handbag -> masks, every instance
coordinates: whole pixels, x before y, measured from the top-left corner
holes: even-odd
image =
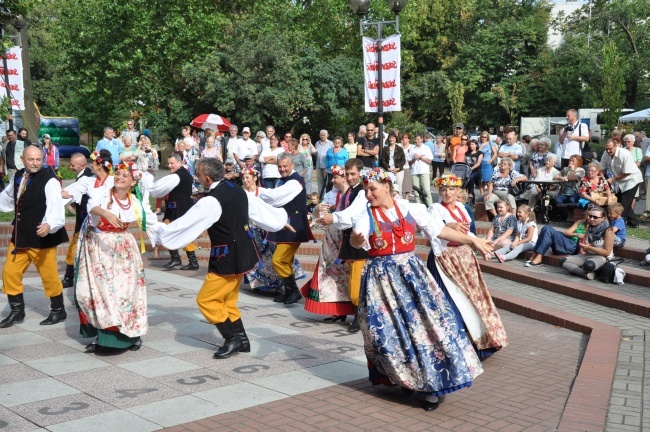
[[[603,192],[596,191],[592,191],[590,194],[591,199],[593,200],[600,206],[610,205],[617,202],[617,197],[613,195],[611,196],[611,200],[608,205],[607,198],[607,194]]]
[[[615,279],[618,265],[624,262],[624,259],[620,258],[618,259],[614,259],[607,262],[597,271],[597,275],[598,279],[606,283],[615,283]]]

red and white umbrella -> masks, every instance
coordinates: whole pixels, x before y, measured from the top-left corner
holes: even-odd
[[[190,124],[191,126],[203,129],[210,129],[217,130],[221,132],[225,132],[229,131],[231,124],[226,118],[216,114],[202,114],[193,119]]]

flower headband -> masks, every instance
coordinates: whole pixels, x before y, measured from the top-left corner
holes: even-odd
[[[256,168],[252,167],[250,168],[248,168],[244,169],[241,173],[243,177],[244,174],[248,174],[253,176],[254,177],[259,177],[260,173]]]
[[[114,170],[124,170],[128,171],[131,176],[134,180],[138,181],[142,178],[143,174],[137,167],[133,162],[122,162],[116,166]]]
[[[463,182],[460,178],[454,175],[448,174],[436,178],[433,183],[437,188],[446,187],[461,187]]]
[[[112,163],[109,161],[105,161],[100,157],[100,153],[96,150],[95,149],[90,156],[92,160],[107,168],[112,168]]]
[[[361,172],[361,178],[364,183],[385,182],[390,182],[395,183],[396,179],[395,174],[391,172],[387,172],[380,168],[376,168],[374,169],[366,169]]]
[[[333,165],[331,169],[333,177],[334,176],[338,176],[345,177],[346,174],[345,171],[344,167],[339,166],[337,165]]]

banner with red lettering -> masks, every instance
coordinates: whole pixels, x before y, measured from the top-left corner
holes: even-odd
[[[400,70],[400,54],[401,50],[400,43],[400,35],[396,34],[383,40],[382,45],[382,88],[383,112],[396,111],[401,111]],[[378,76],[377,71],[379,67],[377,55],[378,52],[377,41],[371,38],[363,37],[364,61],[365,87],[365,112],[377,112],[379,103],[378,100]]]
[[[22,56],[22,52],[20,46],[14,46],[6,52],[7,60],[7,67],[9,83],[9,88],[12,100],[11,101],[13,110],[24,110],[24,90],[23,79]],[[5,97],[7,94],[3,63],[0,63],[0,97]]]

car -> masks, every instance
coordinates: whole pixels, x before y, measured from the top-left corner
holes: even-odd
[[[429,132],[432,136],[433,137],[440,135],[444,136],[445,134],[441,131],[437,129],[434,127],[425,127],[425,130]]]
[[[84,154],[84,156],[89,157],[90,153],[89,149],[83,146],[69,146],[63,145],[65,146],[59,146],[59,158],[70,158],[73,154],[78,152]]]

